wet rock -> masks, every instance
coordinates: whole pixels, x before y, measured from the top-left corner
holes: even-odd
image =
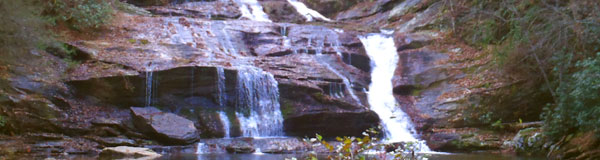
[[[100,159],[119,159],[126,158],[145,159],[156,159],[160,157],[161,157],[161,155],[147,148],[133,147],[124,146],[120,146],[118,147],[108,147],[103,149],[100,154]]]
[[[481,130],[474,128],[462,128],[458,129],[436,129],[434,133],[425,135],[427,140],[427,144],[432,150],[441,151],[475,151],[496,150],[501,149],[504,145],[504,141],[510,141],[506,137],[494,132]]]
[[[248,143],[239,142],[237,143],[231,144],[226,147],[226,151],[229,153],[254,153],[256,149],[252,145]]]
[[[66,138],[66,136],[61,134],[49,133],[29,133],[25,135],[29,139],[38,141],[55,140],[61,140],[65,138]]]
[[[514,146],[516,152],[522,154],[530,154],[541,153],[543,150],[544,141],[542,134],[543,134],[541,128],[525,128],[527,129],[520,130],[515,136],[512,141],[512,143]]]
[[[97,154],[98,152],[97,148],[98,144],[94,142],[81,138],[69,138],[64,140],[54,141],[39,141],[31,145],[27,149],[34,153],[58,153],[79,154]]]
[[[93,137],[91,136],[87,138],[89,139],[96,142],[97,142],[102,145],[110,147],[121,146],[137,146],[137,143],[133,140],[125,138],[115,137]]]
[[[97,118],[91,121],[91,124],[98,126],[105,127],[109,127],[118,129],[122,129],[124,128],[121,120],[119,119],[115,119],[100,117]]]
[[[198,140],[199,136],[197,129],[195,127],[193,122],[184,118],[171,113],[166,113],[161,111],[156,108],[152,107],[131,107],[131,113],[133,117],[133,121],[136,127],[143,132],[147,134],[154,139],[163,143],[173,145],[190,144]]]
[[[288,135],[303,137],[304,136],[311,136],[317,133],[325,137],[348,136],[360,136],[362,132],[370,128],[375,128],[379,122],[379,117],[373,111],[351,112],[337,112],[333,111],[325,112],[327,111],[316,112],[304,111],[288,117],[284,121],[284,129]]]
[[[198,113],[202,115],[198,116],[199,119],[196,125],[197,128],[202,131],[201,137],[205,138],[221,138],[225,136],[225,129],[220,118],[218,114],[214,112],[202,113]]]

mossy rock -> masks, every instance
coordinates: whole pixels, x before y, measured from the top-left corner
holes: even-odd
[[[544,150],[543,147],[545,143],[543,135],[541,128],[527,128],[519,131],[515,137],[513,138],[512,143],[515,150],[518,154],[524,154],[529,155],[543,153]]]

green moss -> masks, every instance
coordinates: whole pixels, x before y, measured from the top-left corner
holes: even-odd
[[[423,91],[422,89],[413,89],[411,93],[411,95],[417,97],[415,96],[420,96]]]
[[[283,117],[283,119],[285,119],[294,112],[294,105],[293,101],[289,100],[290,99],[281,98],[281,105],[280,109]]]

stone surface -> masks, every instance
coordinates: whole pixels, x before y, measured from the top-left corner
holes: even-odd
[[[123,146],[120,146],[116,147],[108,147],[103,149],[100,154],[100,158],[103,159],[127,159],[131,158],[138,159],[156,159],[160,157],[161,157],[161,155],[147,148],[135,147]]]
[[[137,146],[137,143],[133,140],[125,138],[117,137],[95,137],[91,136],[87,138],[89,139],[96,142],[100,144],[108,147],[125,146]]]
[[[229,153],[254,153],[256,150],[253,146],[247,143],[239,142],[238,143],[234,143],[229,145],[226,147],[226,151]]]
[[[131,113],[133,117],[133,121],[136,127],[140,130],[144,132],[154,139],[161,142],[165,144],[175,145],[182,144],[190,144],[198,140],[199,136],[197,129],[195,127],[193,122],[189,120],[171,113],[166,113],[159,110],[153,107],[131,107]]]

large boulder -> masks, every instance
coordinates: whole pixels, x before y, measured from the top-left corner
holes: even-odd
[[[251,153],[255,152],[256,149],[251,144],[243,142],[239,142],[237,143],[233,143],[229,145],[226,147],[226,151],[230,153]]]
[[[110,147],[104,148],[100,154],[100,159],[127,159],[131,158],[140,159],[156,159],[160,157],[161,157],[161,155],[147,148],[135,147],[123,146],[119,146],[117,147]]]
[[[520,154],[536,154],[543,153],[544,151],[543,147],[544,143],[544,139],[543,135],[542,130],[541,128],[525,128],[527,129],[520,130],[515,136],[512,141],[512,143],[514,146],[515,151]]]
[[[169,145],[183,145],[190,144],[198,140],[199,134],[193,122],[189,120],[174,114],[170,113],[165,113],[156,108],[152,107],[131,107],[130,109],[135,127],[137,128],[152,138],[162,143]]]
[[[374,128],[379,125],[380,120],[377,114],[363,106],[346,102],[342,100],[326,94],[322,94],[317,88],[304,87],[293,83],[280,83],[280,90],[283,91],[281,95],[281,108],[284,119],[284,130],[288,135],[304,137],[305,136],[314,136],[316,132],[326,137],[347,136],[361,136],[361,133],[370,128]]]

